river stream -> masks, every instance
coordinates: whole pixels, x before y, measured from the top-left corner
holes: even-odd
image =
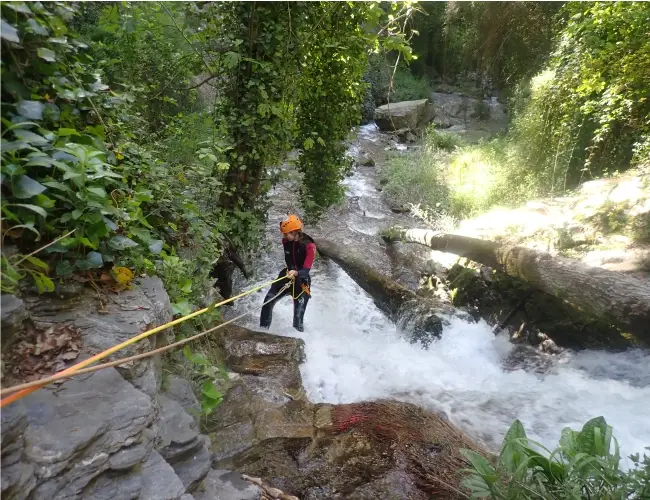
[[[312,297],[305,316],[305,333],[299,333],[292,328],[292,303],[287,298],[275,307],[271,333],[302,338],[306,344],[306,361],[301,368],[306,394],[312,402],[347,403],[380,398],[394,398],[444,412],[455,424],[492,449],[497,449],[505,432],[515,418],[522,421],[530,437],[553,449],[557,443],[562,429],[567,426],[577,429],[590,418],[603,415],[612,426],[624,455],[643,451],[650,443],[650,352],[637,349],[619,353],[596,351],[566,352],[557,356],[543,355],[532,349],[511,344],[505,335],[495,336],[486,322],[470,323],[451,316],[440,339],[426,349],[408,342],[397,327],[376,307],[371,298],[337,264],[317,258],[312,274]],[[393,214],[383,203],[375,187],[376,180],[371,167],[360,167],[344,182],[348,188],[348,203],[331,214],[313,232],[357,247],[377,261],[377,267],[389,272],[390,264],[374,235],[378,228],[404,221],[405,216]],[[274,207],[271,212],[267,234],[272,247],[256,268],[255,278],[240,286],[249,286],[273,278],[283,265],[278,224],[287,209],[287,197],[296,196],[291,189],[279,187],[273,193]],[[237,312],[252,310],[253,314],[244,326],[257,329],[259,309],[266,290],[249,296],[234,307]],[[377,136],[371,125],[361,129],[360,140],[370,141]],[[413,272],[400,269],[402,282],[413,282]]]

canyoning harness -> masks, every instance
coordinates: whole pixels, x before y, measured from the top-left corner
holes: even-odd
[[[314,255],[312,265],[316,258],[317,252],[314,240],[307,233],[302,233],[302,238],[298,241],[291,241],[283,239],[283,247],[287,271],[295,270],[298,273],[297,278],[302,281],[308,277],[309,270],[304,268],[304,265],[308,255],[310,246],[313,247]],[[310,297],[311,294],[308,283],[300,282],[301,291],[296,294],[296,283],[294,282],[291,295],[294,300],[300,298],[304,292]],[[293,280],[294,278],[286,277]]]
[[[304,293],[311,297],[311,292],[308,284],[304,282],[301,282],[300,285],[301,290],[299,294],[294,296],[296,288],[296,281],[301,279],[299,276],[291,277],[287,275],[286,278],[291,282],[287,284],[288,286],[293,285],[291,287],[292,291],[290,295],[295,300],[299,299],[302,295]]]

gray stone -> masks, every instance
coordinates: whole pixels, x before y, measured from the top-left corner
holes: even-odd
[[[147,461],[143,463],[141,473],[142,488],[139,500],[178,500],[185,492],[185,487],[170,465],[164,461],[160,454],[155,451],[152,451]]]
[[[142,440],[147,426],[151,424],[154,416],[152,403],[148,397],[123,379],[114,369],[110,368],[89,375],[68,380],[59,386],[56,390],[42,389],[3,409],[3,422],[14,422],[18,415],[23,415],[29,423],[24,431],[24,449],[21,463],[33,467],[38,486],[34,492],[36,498],[59,498],[76,497],[97,476],[109,468],[111,455]],[[9,428],[14,434],[18,424],[13,424]],[[3,431],[3,446],[6,438]]]
[[[362,166],[371,167],[375,166],[375,160],[367,153],[364,152],[358,156],[355,160],[357,164]]]
[[[258,500],[260,497],[260,492],[258,488],[244,480],[239,473],[227,470],[211,470],[203,482],[204,491],[195,493],[194,496],[196,500]]]
[[[28,317],[28,313],[23,300],[12,294],[2,294],[0,298],[0,324],[2,331],[2,344],[3,348],[10,344],[13,339],[15,333],[21,329],[23,323]]]
[[[250,422],[246,422],[218,429],[216,432],[210,434],[212,442],[211,449],[213,460],[213,464],[217,464],[234,456],[250,448],[256,441],[254,425]]]
[[[10,405],[0,413],[1,417],[2,433],[0,433],[0,441],[2,450],[3,466],[4,464],[5,455],[12,453],[17,448],[13,445],[18,441],[20,442],[20,449],[22,449],[22,435],[28,425],[28,419],[24,412],[19,410],[23,408],[21,404]]]
[[[166,321],[172,318],[172,307],[169,296],[166,291],[163,283],[161,279],[157,277],[146,277],[142,278],[138,278],[135,282],[142,290],[146,296],[152,303],[154,315],[158,318],[164,319]]]
[[[304,342],[299,339],[256,332],[241,327],[231,326],[226,329],[225,337],[226,365],[233,371],[239,373],[262,374],[267,367],[284,363],[301,363],[304,359]]]
[[[27,498],[36,485],[36,478],[33,465],[20,462],[16,462],[11,465],[7,466],[3,463],[1,473],[1,490],[3,499],[23,499]]]
[[[182,456],[201,447],[202,443],[195,419],[191,416],[175,401],[161,394],[158,397],[161,409],[159,424],[159,442],[156,448],[159,453],[168,461],[173,461],[177,458]]]
[[[380,130],[396,131],[402,129],[416,130],[425,127],[434,117],[434,107],[428,99],[420,99],[422,100],[405,101],[387,104],[376,108],[375,113],[375,123]]]
[[[168,300],[161,295],[162,281],[158,278],[140,279],[141,286],[135,286],[112,297],[101,308],[95,293],[51,294],[24,298],[30,316],[36,326],[44,328],[66,324],[81,331],[82,345],[81,355],[91,355],[114,346],[148,329],[168,322],[172,318],[168,306]],[[131,380],[149,396],[154,395],[162,380],[160,360],[155,358],[149,358],[120,366],[118,370],[127,380]],[[166,343],[166,332],[161,333],[125,348],[105,360],[147,352]]]
[[[136,471],[132,471],[127,474],[122,474],[117,472],[109,471],[99,476],[84,489],[81,498],[91,500],[131,500],[139,498],[142,488],[142,482],[140,473]]]
[[[193,391],[191,383],[184,379],[174,375],[168,377],[165,386],[165,395],[180,404],[183,409],[190,412],[200,412],[201,406]]]
[[[209,449],[210,441],[206,436],[202,436],[202,440],[203,445],[199,449],[180,459],[170,464],[182,482],[187,491],[193,491],[204,479],[210,470],[212,456]]]
[[[151,443],[139,444],[126,448],[124,448],[112,455],[109,459],[109,466],[111,470],[118,471],[122,471],[130,469],[137,464],[143,461],[151,451]]]

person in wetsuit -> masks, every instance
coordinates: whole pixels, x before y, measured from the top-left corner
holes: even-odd
[[[280,229],[283,235],[282,241],[284,252],[286,267],[278,274],[278,278],[286,278],[273,283],[263,302],[269,302],[262,307],[260,318],[260,326],[266,328],[270,327],[272,320],[272,310],[277,301],[290,293],[294,303],[293,327],[300,332],[304,331],[303,320],[307,304],[311,295],[310,287],[311,283],[310,272],[316,253],[316,247],[313,239],[302,231],[303,225],[299,218],[295,215],[290,215],[280,223]],[[292,279],[293,285],[279,295],[280,290]]]

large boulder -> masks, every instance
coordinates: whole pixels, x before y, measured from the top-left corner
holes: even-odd
[[[164,393],[160,393],[162,367],[156,358],[119,368],[111,368],[66,380],[38,390],[2,409],[2,499],[50,498],[54,500],[109,499],[145,499],[193,500],[188,493],[197,488],[211,469],[210,439],[200,433],[195,419],[185,411],[199,407],[188,382],[178,377],[171,377]],[[3,335],[5,327],[12,328],[16,336],[15,346],[9,345],[4,353],[12,363],[8,375],[17,378],[40,374],[35,368],[29,375],[17,355],[31,344],[33,337],[51,352],[62,342],[74,343],[78,352],[70,358],[45,359],[35,351],[29,356],[42,364],[47,361],[46,371],[58,370],[171,319],[171,306],[161,280],[157,278],[144,278],[136,281],[131,289],[118,294],[100,295],[78,283],[68,282],[58,287],[55,293],[19,298],[3,297]],[[168,340],[165,332],[117,353],[115,357],[151,350]]]
[[[79,284],[70,283],[57,289],[54,293],[24,298],[30,319],[36,328],[42,330],[65,327],[80,332],[82,346],[80,355],[92,355],[109,348],[145,331],[170,321],[172,317],[171,304],[160,278],[148,277],[136,280],[131,289],[115,294],[101,295]],[[122,365],[117,369],[121,374],[151,397],[160,389],[162,371],[159,358],[153,357]],[[127,347],[108,357],[106,361],[149,351],[167,343],[168,332],[161,332],[142,341]]]
[[[172,467],[187,491],[192,491],[197,487],[209,472],[211,463],[211,455],[209,451],[210,441],[206,436],[200,434],[196,420],[186,412],[179,403],[163,394],[159,394],[158,399],[161,410],[160,414],[157,450],[160,454]]]
[[[473,98],[456,94],[434,92],[431,95],[436,111],[434,121],[436,127],[444,129],[464,124],[470,119],[474,109],[480,100]]]
[[[259,441],[256,445],[232,458],[230,462],[231,467],[250,476],[262,477],[275,487],[304,499],[334,499],[347,498],[361,500],[377,499],[410,500],[433,498],[455,499],[467,497],[459,494],[460,470],[465,464],[459,449],[466,448],[484,452],[470,439],[447,422],[444,417],[409,404],[395,401],[379,401],[346,405],[311,405],[313,436],[276,437]]]
[[[266,334],[231,325],[225,330],[221,341],[226,366],[234,375],[232,386],[225,395],[224,400],[214,411],[210,425],[213,459],[218,463],[246,450],[262,440],[272,436],[288,436],[303,435],[307,427],[311,432],[311,422],[305,427],[300,405],[303,393],[299,364],[304,360],[304,342],[299,339]]]
[[[215,413],[212,435],[213,467],[204,484],[205,492],[195,494],[196,499],[227,498],[257,498],[235,472],[262,479],[287,494],[313,500],[350,498],[359,500],[372,499],[414,500],[430,498],[458,498],[459,469],[465,465],[459,451],[463,448],[480,449],[473,441],[450,424],[444,416],[402,402],[384,401],[346,405],[312,404],[301,395],[292,398],[291,393],[300,382],[299,364],[303,358],[301,340],[263,334],[236,327],[226,329],[223,340],[227,368],[239,375]]]
[[[116,475],[114,481],[118,482],[121,473],[132,468],[148,456],[153,446],[153,433],[151,429],[155,416],[151,399],[123,379],[115,369],[111,368],[69,380],[56,389],[44,388],[2,409],[3,440],[2,445],[2,480],[3,498],[26,498],[31,494],[35,498],[80,498],[93,479],[107,471],[114,471]],[[5,425],[12,431],[5,436]]]
[[[405,101],[387,104],[376,108],[375,113],[375,122],[380,130],[389,131],[396,131],[401,129],[416,130],[421,129],[427,125],[434,117],[434,107],[428,99],[420,99],[422,100]]]

